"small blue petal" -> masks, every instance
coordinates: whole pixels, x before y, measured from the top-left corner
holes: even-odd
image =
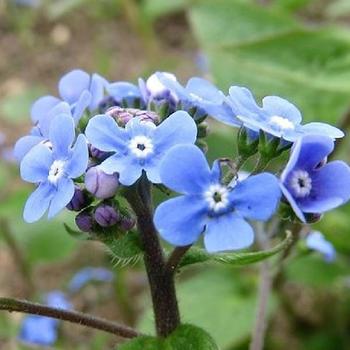
[[[42,136],[27,135],[25,136],[20,138],[16,143],[14,147],[14,156],[19,163],[23,158],[33,147],[37,145],[41,142],[45,140]]]
[[[46,303],[48,306],[67,310],[72,309],[72,305],[67,298],[66,294],[61,291],[57,290],[54,290],[46,294]]]
[[[89,105],[92,99],[92,95],[91,94],[88,90],[84,90],[79,97],[76,103],[72,104],[71,108],[73,113],[72,115],[76,125],[77,125],[79,121],[86,109]]]
[[[47,114],[47,112],[61,102],[60,99],[57,98],[53,96],[47,95],[49,96],[44,96],[40,98],[34,102],[31,108],[31,118],[34,124],[37,123],[42,116]]]
[[[66,166],[66,174],[71,178],[76,178],[82,175],[85,171],[88,165],[89,156],[86,138],[81,133],[78,137],[72,150],[72,154]]]
[[[277,208],[281,196],[281,192],[277,178],[271,174],[267,173],[262,173],[257,175],[249,177],[235,186],[230,195],[230,198],[238,214],[248,219],[266,221],[273,215]]]
[[[64,101],[66,101],[71,104],[75,103],[79,98],[81,94],[84,90],[89,90],[90,84],[90,78],[89,74],[81,70],[78,69],[71,71],[66,74],[60,79],[58,87],[60,95]]]
[[[216,88],[213,84],[206,80],[201,78],[194,77],[189,80],[186,86],[186,89],[190,95],[192,94],[199,97],[203,99],[219,105],[223,103],[225,97],[221,91]]]
[[[56,215],[63,209],[64,209],[73,197],[75,189],[74,182],[68,178],[62,177],[58,182],[54,192],[52,190],[52,199],[50,203],[48,215],[49,220]]]
[[[250,90],[244,87],[233,86],[229,90],[229,96],[228,100],[227,100],[233,111],[236,115],[247,116],[251,116],[253,115],[258,116],[261,112],[261,107],[258,106]]]
[[[106,87],[108,94],[114,98],[117,102],[120,102],[124,99],[128,100],[133,99],[140,98],[141,96],[139,89],[137,86],[128,82],[114,82],[116,83],[111,83]]]
[[[125,129],[118,127],[115,121],[112,117],[105,115],[99,115],[92,118],[89,122],[86,128],[85,133],[88,140],[93,146],[102,151],[111,152],[118,152],[125,149],[128,138]]]
[[[316,122],[311,122],[313,123],[309,123],[302,126],[302,130],[304,134],[314,134],[328,136],[334,139],[336,138],[340,138],[344,137],[344,132],[337,128],[328,124]]]
[[[297,217],[303,222],[306,223],[306,219],[304,214],[302,211],[299,207],[296,201],[286,187],[282,184],[280,184],[281,189],[284,196],[292,208]]]
[[[50,127],[49,136],[49,140],[51,141],[55,158],[63,157],[67,156],[75,137],[75,133],[74,122],[71,116],[62,114],[55,117],[52,122]]]
[[[78,271],[73,277],[69,283],[68,288],[70,292],[75,293],[82,289],[84,287],[91,282],[109,282],[113,280],[114,276],[113,272],[107,269],[103,268],[86,267]]]
[[[300,112],[293,104],[286,100],[280,97],[276,96],[267,96],[262,99],[263,105],[263,109],[271,116],[279,116],[285,118],[289,120],[294,124],[298,124],[302,121],[302,117]]]
[[[317,251],[324,255],[324,257],[327,262],[331,262],[335,260],[336,256],[336,252],[334,246],[330,242],[326,240],[322,233],[317,231],[313,231],[308,234],[306,238],[306,246],[310,249]]]
[[[194,121],[187,112],[183,111],[177,111],[171,115],[166,119],[155,129],[154,134],[154,142],[158,152],[161,153],[169,149],[173,146],[181,144],[191,144],[195,143],[197,135],[197,127]]]
[[[155,211],[154,220],[155,225],[161,237],[168,242],[176,246],[185,246],[194,243],[198,238],[204,229],[206,217],[207,208],[205,203],[201,197],[188,195],[174,198],[160,204]]]
[[[40,184],[37,188],[29,197],[25,205],[23,216],[24,220],[29,223],[35,222],[41,218],[44,214],[48,208],[53,195],[55,190],[53,186],[49,182],[45,182]]]
[[[32,148],[25,156],[22,161],[20,165],[20,171],[22,179],[29,182],[36,183],[41,182],[46,180],[48,176],[50,167],[51,167],[53,160],[52,152],[46,145],[39,144]]]
[[[89,111],[93,111],[97,109],[99,104],[103,99],[104,95],[104,91],[108,84],[107,80],[98,74],[93,74],[91,80],[90,92],[92,97],[91,100],[89,107]]]
[[[211,253],[241,249],[249,247],[254,242],[254,233],[252,227],[242,218],[236,214],[232,213],[228,213],[228,214],[208,219],[206,230],[204,234],[204,242],[206,250]]]
[[[202,151],[197,147],[193,145],[180,145],[172,148],[163,159],[160,168],[160,173],[163,184],[175,191],[181,193],[195,194],[202,193],[209,186],[212,176],[206,159]]]

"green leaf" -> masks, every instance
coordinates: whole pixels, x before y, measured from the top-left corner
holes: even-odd
[[[179,326],[167,339],[161,339],[149,336],[145,336],[139,337],[128,342],[119,347],[120,350],[200,350],[218,350],[218,348],[211,336],[205,331],[198,327],[187,324]]]
[[[145,0],[143,3],[143,8],[144,14],[148,17],[153,20],[161,16],[163,16],[171,13],[176,12],[183,10],[186,6],[187,0],[174,0],[170,1],[158,0]]]
[[[118,237],[113,236],[109,235],[104,239],[102,239],[103,243],[107,245],[112,255],[114,261],[116,265],[120,264],[125,265],[137,262],[142,256],[143,252],[140,241],[138,233],[134,231],[129,231],[129,232]]]
[[[262,251],[254,252],[229,253],[211,254],[207,253],[204,249],[193,247],[195,248],[191,248],[181,261],[180,267],[193,264],[204,262],[216,262],[235,266],[239,266],[251,264],[261,261],[270,257],[284,250],[291,244],[292,240],[292,236],[290,232],[287,232],[286,238],[280,243],[274,247],[270,249]]]
[[[335,28],[311,29],[298,24],[284,13],[240,1],[221,0],[213,1],[203,0],[193,7],[190,13],[191,22],[199,42],[208,57],[214,78],[221,88],[226,89],[232,85],[239,85],[248,86],[258,98],[267,95],[279,95],[293,102],[302,110],[305,120],[317,120],[335,123],[348,108],[350,92],[350,44],[348,31]]]

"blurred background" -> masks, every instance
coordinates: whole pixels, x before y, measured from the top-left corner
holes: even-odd
[[[284,97],[297,105],[304,115],[304,121],[324,121],[345,129],[350,128],[350,0],[128,0],[0,0],[0,295],[43,301],[52,290],[70,291],[69,299],[75,309],[88,312],[137,327],[144,331],[152,331],[152,318],[146,281],[142,265],[135,257],[131,262],[114,260],[102,245],[89,241],[80,241],[70,236],[63,227],[63,221],[74,227],[74,216],[67,212],[52,220],[29,225],[22,221],[22,209],[31,187],[21,181],[11,150],[17,138],[28,132],[30,125],[30,105],[38,97],[47,93],[57,95],[57,80],[69,70],[76,68],[99,73],[111,81],[124,80],[136,82],[138,77],[146,78],[156,70],[172,71],[182,83],[194,75],[210,79],[226,92],[230,85],[246,85],[259,97],[274,94]],[[327,263],[320,253],[305,251],[305,242],[300,242],[291,259],[287,260],[282,278],[275,282],[270,305],[266,349],[273,350],[287,349],[302,350],[350,349],[350,205],[327,214],[316,226],[334,246],[337,252],[335,261]],[[224,350],[247,349],[254,322],[258,282],[258,266],[231,268],[207,265],[186,270],[179,278],[178,293],[184,320],[205,328]],[[113,349],[119,340],[109,335],[74,325],[61,324],[57,339],[51,347],[55,349]],[[23,315],[0,312],[0,350],[38,348],[23,343]],[[210,159],[234,154],[234,129],[212,123],[209,139]],[[344,140],[337,148],[337,157],[350,161],[349,141]],[[87,274],[81,277],[82,269],[88,267],[105,267],[113,274]],[[78,287],[72,289],[72,278],[80,271]]]

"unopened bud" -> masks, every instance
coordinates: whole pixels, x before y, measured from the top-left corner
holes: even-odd
[[[91,215],[88,211],[83,211],[77,215],[75,219],[76,224],[80,230],[84,232],[88,232],[92,231],[93,227],[93,219]]]
[[[127,231],[131,230],[135,225],[136,224],[136,220],[132,217],[124,216],[120,219],[119,225],[122,230]]]
[[[103,160],[108,157],[109,153],[107,152],[102,151],[91,145],[89,145],[89,147],[90,155],[94,158],[101,160]]]
[[[115,208],[111,206],[106,204],[102,204],[96,208],[94,215],[95,221],[102,227],[109,227],[114,225],[118,222],[119,218],[119,213]]]
[[[158,114],[154,112],[131,108],[111,107],[105,114],[109,115],[115,119],[118,125],[124,127],[131,119],[135,118],[139,118],[143,121],[149,121],[154,123],[157,124],[160,122]]]
[[[91,202],[91,200],[86,192],[78,186],[75,186],[75,191],[73,197],[66,207],[68,210],[75,211],[80,211],[88,206]]]
[[[97,198],[102,199],[113,197],[115,194],[119,185],[118,176],[117,174],[112,174],[110,175],[105,173],[97,166],[91,168],[86,172],[85,179],[85,185],[87,190],[91,193]]]

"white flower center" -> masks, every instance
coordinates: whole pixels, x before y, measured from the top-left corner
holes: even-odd
[[[146,157],[154,152],[154,147],[153,143],[151,139],[145,136],[141,135],[137,136],[136,136],[130,140],[129,144],[129,148],[134,155],[138,158],[146,158]]]
[[[49,169],[48,181],[52,183],[52,184],[56,184],[58,181],[64,174],[65,169],[66,161],[62,160],[55,160],[52,164],[50,170]]]
[[[270,116],[269,124],[281,130],[291,130],[295,129],[295,125],[289,120],[286,118],[279,116],[272,116],[271,118]]]
[[[290,185],[293,190],[296,197],[302,198],[307,196],[310,194],[312,187],[312,180],[308,172],[303,170],[297,170],[292,173],[292,175],[290,181]]]
[[[226,208],[229,203],[228,196],[229,192],[227,188],[226,187],[219,184],[214,184],[210,186],[208,190],[204,192],[204,197],[208,204],[210,209],[216,212],[220,211],[222,209]]]

